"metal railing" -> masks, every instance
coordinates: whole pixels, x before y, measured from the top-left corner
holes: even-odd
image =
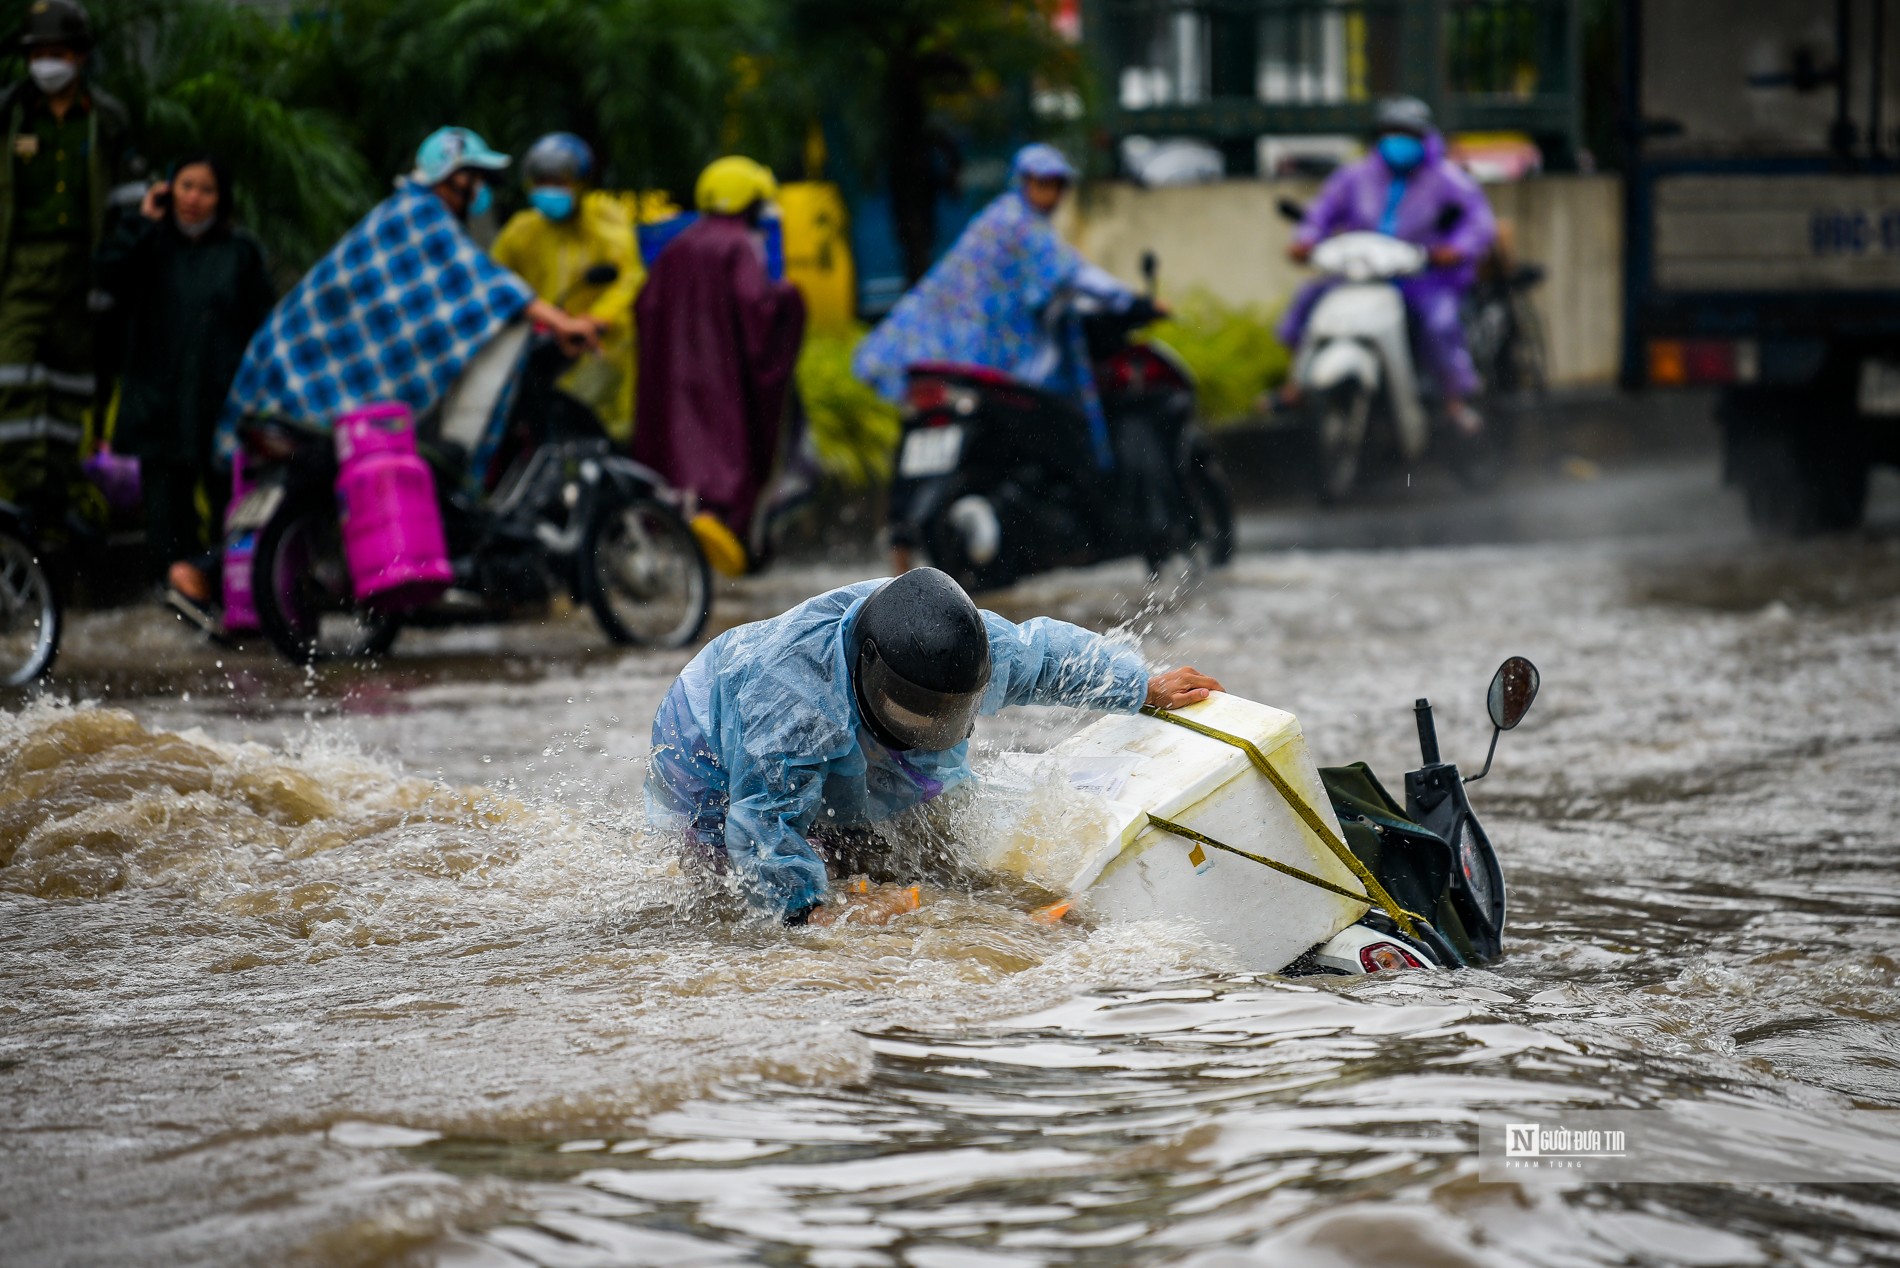
[[[1084,35],[1103,78],[1110,128],[1117,133],[1164,133],[1230,140],[1253,134],[1356,132],[1367,126],[1375,99],[1404,92],[1428,100],[1450,127],[1509,129],[1574,138],[1576,123],[1576,60],[1581,0],[1085,0]]]

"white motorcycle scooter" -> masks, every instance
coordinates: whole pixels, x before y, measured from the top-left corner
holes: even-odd
[[[1412,464],[1426,454],[1434,429],[1414,360],[1405,304],[1397,281],[1423,271],[1429,259],[1425,248],[1379,232],[1359,231],[1340,234],[1317,243],[1309,260],[1318,272],[1339,280],[1314,306],[1295,356],[1292,373],[1314,430],[1321,502],[1332,504],[1344,499],[1358,482],[1374,420],[1389,420],[1401,461]],[[1484,487],[1496,480],[1498,465],[1488,427],[1467,440],[1446,426],[1441,433],[1451,439],[1449,457],[1455,473],[1468,487]],[[1281,209],[1297,219],[1297,205]]]

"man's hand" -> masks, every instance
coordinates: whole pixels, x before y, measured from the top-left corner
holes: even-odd
[[[1457,248],[1445,245],[1432,246],[1428,252],[1428,258],[1432,266],[1440,268],[1451,268],[1462,264],[1465,258],[1464,253]]]
[[[1288,245],[1286,253],[1289,259],[1297,263],[1306,263],[1310,258],[1314,249],[1311,244],[1296,241]]]
[[[1212,691],[1225,690],[1218,681],[1192,667],[1182,667],[1154,675],[1149,681],[1146,702],[1148,706],[1163,709],[1173,709],[1206,699]]]
[[[545,300],[536,298],[528,305],[525,314],[531,322],[550,331],[565,354],[575,358],[587,352],[598,352],[600,345],[600,327],[593,318],[569,314]]]
[[[921,904],[920,887],[889,884],[870,885],[864,878],[855,878],[839,888],[848,896],[841,901],[831,899],[811,911],[806,920],[809,925],[821,927],[842,923],[883,926],[896,916],[917,910]]]
[[[564,353],[571,357],[578,357],[586,353],[600,351],[600,330],[591,318],[564,315],[565,321],[555,328],[558,341]]]

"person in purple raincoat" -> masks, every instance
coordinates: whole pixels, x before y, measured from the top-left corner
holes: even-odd
[[[1399,281],[1400,288],[1417,325],[1423,355],[1442,393],[1446,416],[1465,434],[1475,433],[1482,424],[1465,400],[1480,387],[1460,322],[1460,299],[1475,280],[1476,268],[1495,240],[1497,223],[1485,197],[1473,179],[1446,158],[1443,138],[1433,127],[1429,106],[1414,98],[1394,98],[1381,102],[1375,115],[1377,134],[1372,154],[1333,173],[1309,209],[1287,252],[1295,261],[1304,262],[1320,240],[1349,231],[1379,231],[1427,248],[1429,269]],[[1282,321],[1278,336],[1289,347],[1296,347],[1315,305],[1332,281],[1320,278],[1301,289]]]

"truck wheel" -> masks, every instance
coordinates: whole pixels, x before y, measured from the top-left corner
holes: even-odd
[[[1856,456],[1831,452],[1784,432],[1751,435],[1735,448],[1736,476],[1742,487],[1750,525],[1763,536],[1799,537],[1855,529],[1863,520],[1867,492],[1868,470],[1866,462]]]

